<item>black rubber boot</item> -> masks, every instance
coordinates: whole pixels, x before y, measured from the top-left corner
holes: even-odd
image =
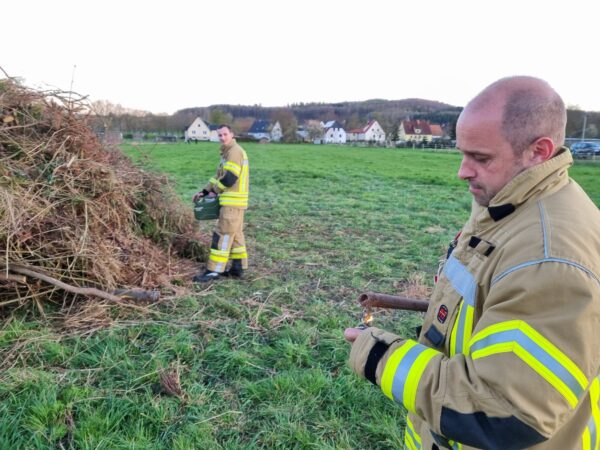
[[[212,281],[219,279],[222,274],[215,272],[207,270],[202,274],[199,274],[194,276],[192,279],[193,282],[198,283],[202,283]]]
[[[222,275],[224,276],[236,278],[243,278],[244,274],[244,270],[242,268],[242,264],[241,260],[232,260],[232,264],[229,270],[224,272]]]

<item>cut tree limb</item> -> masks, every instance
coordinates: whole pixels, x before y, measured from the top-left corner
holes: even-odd
[[[147,308],[140,307],[136,305],[132,305],[124,302],[122,297],[94,288],[83,288],[70,285],[48,275],[39,272],[28,267],[12,264],[9,268],[10,271],[14,272],[44,281],[60,288],[68,292],[81,295],[99,297],[122,306],[133,309],[145,312],[150,312]]]

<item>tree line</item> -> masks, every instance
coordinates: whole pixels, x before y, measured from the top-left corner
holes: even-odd
[[[418,99],[390,100],[375,99],[357,102],[323,103],[300,103],[288,105],[284,107],[265,107],[261,105],[229,105],[225,104],[182,109],[170,115],[128,110],[118,105],[105,101],[93,102],[91,106],[92,114],[92,127],[97,131],[143,132],[181,135],[197,116],[211,124],[230,123],[236,133],[244,133],[255,120],[264,120],[279,121],[282,128],[284,141],[295,141],[298,125],[310,120],[327,121],[334,120],[342,124],[347,131],[364,126],[370,120],[377,120],[389,137],[394,141],[397,136],[398,126],[402,120],[424,120],[441,125],[451,139],[455,139],[455,125],[462,108],[435,101]],[[585,137],[590,139],[600,137],[600,112],[586,112],[576,108],[568,109],[567,137],[576,138],[582,137],[585,123]]]

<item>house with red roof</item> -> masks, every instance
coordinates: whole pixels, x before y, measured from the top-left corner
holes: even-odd
[[[432,134],[431,127],[428,121],[422,120],[405,120],[400,123],[398,130],[398,138],[400,141],[413,142],[431,142],[432,138]]]
[[[364,127],[351,130],[347,132],[347,142],[369,142],[373,143],[384,144],[386,139],[386,134],[382,128],[376,120],[371,120]]]

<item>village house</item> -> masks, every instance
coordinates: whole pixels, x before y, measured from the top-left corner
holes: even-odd
[[[425,120],[405,120],[400,123],[398,130],[398,140],[408,142],[431,142],[434,140],[443,138],[444,134],[440,125],[432,124]]]
[[[218,133],[218,131],[219,125],[213,124],[209,124],[208,126],[210,131],[209,136],[209,140],[212,142],[219,142]]]
[[[208,124],[204,120],[199,117],[197,117],[188,128],[184,131],[184,138],[185,142],[194,141],[206,141],[210,140],[211,131]]]
[[[282,137],[282,130],[280,125],[278,121],[272,123],[266,120],[255,120],[254,122],[246,134],[259,141],[277,142],[281,141]]]
[[[364,127],[351,130],[347,132],[347,142],[364,142],[371,143],[384,144],[386,139],[386,134],[382,128],[376,120],[371,120]]]
[[[442,139],[446,136],[441,126],[437,124],[430,124],[430,128],[432,136],[432,140],[434,141]]]
[[[321,141],[323,134],[323,122],[319,121],[320,120],[308,119],[302,125],[298,125],[296,135],[299,140],[303,142],[309,142],[317,144],[321,143]]]
[[[329,143],[342,144],[346,143],[347,137],[346,132],[341,124],[336,121],[329,121],[325,123],[321,122],[321,126],[323,130],[323,134],[321,139],[322,143]]]

